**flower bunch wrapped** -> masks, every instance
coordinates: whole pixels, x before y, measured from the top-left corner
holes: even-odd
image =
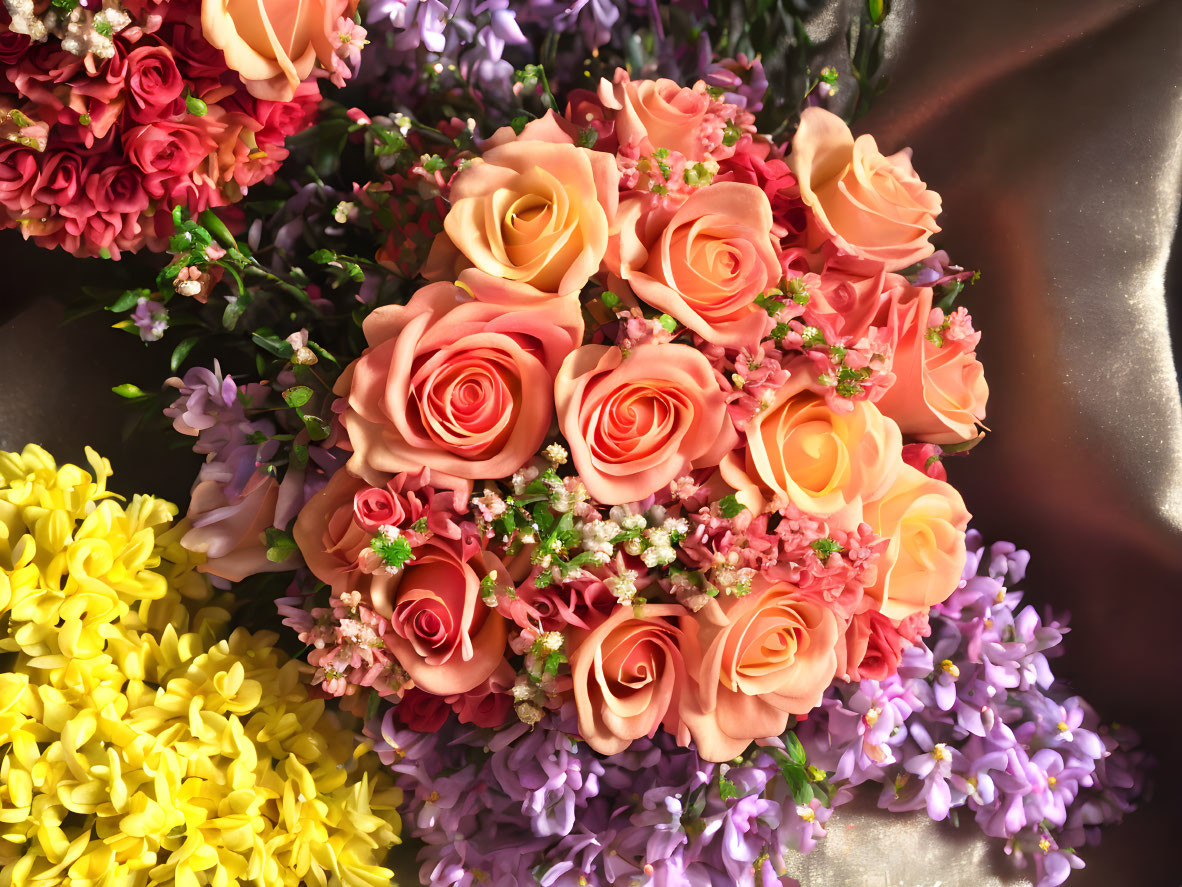
[[[354,1],[324,0],[302,4],[262,3],[247,11],[223,0],[109,1],[95,9],[74,0],[53,3],[7,0],[8,13],[0,24],[0,55],[5,71],[0,84],[0,204],[0,227],[15,228],[45,247],[59,246],[76,255],[119,257],[122,251],[163,248],[172,232],[172,209],[180,205],[193,213],[237,202],[252,186],[271,177],[288,154],[283,141],[312,122],[320,97],[319,76],[342,84],[355,67],[366,33],[353,22]]]
[[[497,727],[513,712],[528,724],[572,704],[581,737],[600,753],[616,754],[662,730],[711,761],[729,760],[817,706],[832,681],[893,674],[904,647],[926,633],[927,611],[955,591],[964,562],[968,511],[943,474],[937,447],[961,448],[976,439],[987,395],[968,314],[950,307],[964,277],[931,246],[940,199],[917,178],[906,152],[887,157],[824,109],[807,109],[790,146],[759,135],[749,112],[709,86],[633,79],[622,70],[591,92],[573,92],[565,112],[494,132],[474,158],[456,157],[441,187],[446,209],[421,271],[428,281],[405,304],[379,306],[364,318],[365,349],[325,393],[291,385],[284,400],[314,415],[309,437],[348,456],[344,469],[321,471],[322,488],[298,513],[291,541],[327,594],[326,607],[294,594],[281,603],[327,693],[396,701],[400,722],[430,731],[451,711],[463,722]]]
[[[0,675],[0,768],[4,775],[0,885],[111,883],[132,885],[371,884],[390,879],[382,858],[397,838],[399,793],[384,774],[358,764],[352,735],[308,692],[295,663],[273,648],[275,634],[225,631],[229,616],[179,541],[184,528],[171,526],[174,506],[149,496],[136,496],[125,506],[105,487],[111,466],[89,450],[92,474],[70,464],[59,468],[45,451],[31,445],[21,453],[0,453],[0,618],[5,669]]]
[[[379,755],[389,764],[408,799],[407,820],[420,840],[421,882],[432,887],[456,884],[516,885],[535,879],[542,885],[768,885],[790,883],[791,853],[808,853],[817,845],[836,806],[851,799],[858,783],[882,784],[880,805],[894,811],[925,809],[937,820],[966,803],[985,834],[1009,839],[1006,850],[1033,864],[1038,887],[1053,887],[1084,863],[1075,849],[1095,841],[1099,826],[1119,822],[1140,790],[1144,762],[1130,731],[1102,728],[1090,707],[1054,678],[1046,659],[1062,652],[1063,621],[1042,622],[1013,587],[1023,575],[1027,555],[1004,542],[985,548],[971,531],[963,584],[950,599],[932,609],[932,637],[908,650],[898,675],[835,686],[818,712],[783,737],[751,748],[740,759],[715,765],[661,733],[611,757],[597,754],[578,740],[578,727],[569,711],[550,714],[530,732],[519,726],[496,733],[452,722],[436,733],[421,733],[400,725],[395,708],[368,726]]]

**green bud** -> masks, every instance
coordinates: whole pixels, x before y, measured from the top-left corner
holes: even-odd
[[[186,107],[189,113],[198,117],[202,117],[206,115],[208,111],[208,105],[201,99],[191,95],[187,95],[185,99]]]

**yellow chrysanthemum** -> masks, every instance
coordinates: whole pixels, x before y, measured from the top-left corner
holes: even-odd
[[[224,638],[228,614],[179,542],[184,526],[172,527],[173,505],[141,495],[125,505],[105,488],[110,464],[88,449],[93,475],[71,464],[59,469],[46,451],[32,445],[20,454],[0,453],[0,627],[6,629],[0,642],[0,688],[0,887],[96,887],[276,885],[389,885],[392,873],[380,863],[398,838],[397,793],[385,775],[354,758],[354,736],[306,692],[294,663],[273,648],[275,636],[241,629]]]

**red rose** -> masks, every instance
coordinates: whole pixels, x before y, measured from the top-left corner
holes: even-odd
[[[196,127],[182,123],[172,123],[165,125],[152,124],[137,127],[124,134],[123,143],[128,159],[146,175],[144,186],[149,195],[158,199],[172,191],[175,180],[192,172],[216,148],[212,142],[202,137]]]
[[[431,694],[417,688],[411,688],[405,692],[402,698],[394,709],[395,716],[404,726],[419,732],[432,733],[441,728],[450,713],[450,708],[443,697]]]
[[[181,98],[185,85],[170,50],[163,46],[141,46],[128,53],[126,81],[129,95],[127,105],[131,117],[138,122],[153,122],[172,117],[183,112],[185,106]]]

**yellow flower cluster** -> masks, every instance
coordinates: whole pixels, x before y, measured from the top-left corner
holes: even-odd
[[[0,679],[0,887],[96,887],[278,885],[390,885],[392,873],[380,864],[398,837],[398,791],[356,751],[352,734],[306,692],[295,663],[271,647],[276,636],[239,629],[224,637],[229,616],[178,541],[185,526],[173,527],[174,505],[140,495],[125,505],[105,488],[111,465],[88,449],[93,475],[72,464],[58,468],[47,452],[31,445],[20,454],[0,453]]]

